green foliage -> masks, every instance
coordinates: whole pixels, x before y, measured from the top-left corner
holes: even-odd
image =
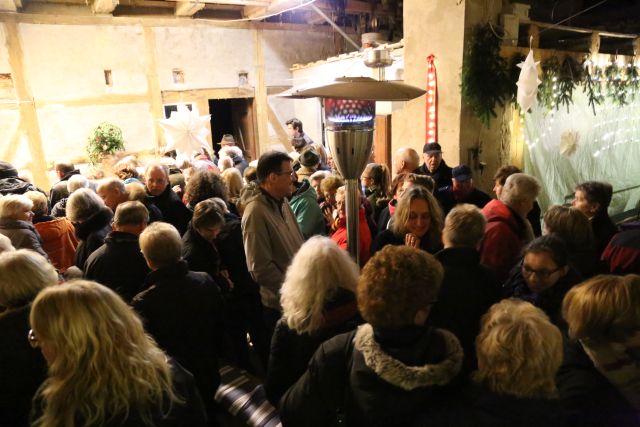
[[[640,95],[640,69],[633,64],[628,65],[627,77],[628,83],[630,87],[630,93],[631,97],[635,99],[636,96]]]
[[[629,101],[627,98],[627,81],[622,74],[622,70],[618,65],[616,61],[613,61],[612,64],[606,67],[604,73],[607,80],[606,88],[607,90],[607,95],[613,103],[619,106],[627,105]]]
[[[590,67],[586,67],[582,81],[583,87],[583,91],[587,96],[589,105],[591,106],[594,116],[596,115],[595,107],[603,102],[604,98],[600,81],[602,74],[600,70],[596,68],[592,71],[591,71]]]
[[[495,111],[496,105],[504,106],[506,101],[510,98],[511,90],[509,86],[509,74],[506,62],[500,55],[500,36],[494,32],[494,28],[487,24],[476,28],[468,46],[462,68],[461,85],[461,93],[466,103],[485,126],[489,127],[491,118],[498,117]]]
[[[537,100],[546,110],[550,110],[556,107],[556,100],[555,93],[557,90],[557,81],[560,74],[560,63],[556,57],[551,57],[542,63],[542,71],[541,82],[542,82],[538,88]]]
[[[91,136],[89,136],[87,146],[87,152],[91,163],[95,164],[100,162],[104,156],[113,154],[124,149],[124,141],[121,129],[114,125],[107,122],[103,122],[94,129]]]
[[[556,109],[559,109],[560,105],[566,106],[567,112],[569,114],[569,108],[573,103],[573,92],[579,82],[581,81],[583,70],[582,66],[570,56],[566,56],[561,66],[557,81],[557,96],[555,102]]]

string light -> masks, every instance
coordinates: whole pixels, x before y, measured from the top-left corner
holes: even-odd
[[[433,143],[437,142],[437,99],[438,101],[437,92],[437,77],[435,63],[435,55],[429,55],[427,59],[427,88],[426,111],[426,122],[427,128],[426,143]]]

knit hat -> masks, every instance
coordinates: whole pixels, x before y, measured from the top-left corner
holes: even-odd
[[[300,156],[299,161],[302,166],[309,167],[316,167],[320,161],[320,157],[314,149],[309,149],[302,152]]]
[[[12,177],[16,177],[18,176],[18,172],[16,168],[10,163],[5,161],[0,161],[0,179],[8,178]]]

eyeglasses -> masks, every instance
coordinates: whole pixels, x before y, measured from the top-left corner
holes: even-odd
[[[36,337],[33,331],[33,329],[30,329],[28,333],[28,341],[31,347],[33,348],[37,348],[39,345],[39,341]]]
[[[534,275],[534,274],[540,278],[541,279],[547,279],[553,274],[559,271],[562,267],[557,268],[553,270],[549,270],[543,269],[539,270],[535,270],[523,264],[522,269],[523,274],[530,276]]]
[[[295,172],[296,171],[292,170],[290,171],[274,172],[278,175],[281,176],[285,175],[294,176]]]

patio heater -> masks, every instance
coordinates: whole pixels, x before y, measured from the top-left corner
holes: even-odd
[[[359,211],[358,180],[371,156],[373,142],[376,101],[404,101],[413,99],[424,94],[425,90],[401,83],[379,80],[368,77],[340,77],[324,84],[295,86],[278,96],[290,98],[309,98],[318,97],[323,99],[326,139],[336,167],[346,182],[346,211],[348,250],[354,259],[359,263]],[[366,65],[378,69],[378,76],[383,78],[384,74],[380,69],[391,64],[388,49],[369,49],[364,52]]]

